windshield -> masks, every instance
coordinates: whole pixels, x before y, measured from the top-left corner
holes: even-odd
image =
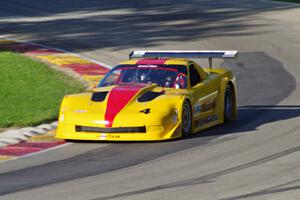
[[[150,84],[154,83],[162,87],[176,88],[181,89],[186,88],[187,82],[186,78],[187,70],[186,66],[178,65],[119,65],[114,68],[103,78],[98,87],[102,87],[107,86],[125,84],[134,84],[139,83],[146,84]]]

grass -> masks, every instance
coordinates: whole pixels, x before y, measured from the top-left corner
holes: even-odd
[[[287,2],[296,3],[300,3],[300,0],[272,0],[274,1],[278,1]]]
[[[56,119],[58,115],[60,103],[65,94],[81,92],[84,88],[81,83],[73,78],[66,75],[62,72],[57,71],[49,67],[45,64],[26,57],[19,54],[0,50],[0,127],[9,127],[13,126],[15,127],[30,126],[40,124],[40,123]]]

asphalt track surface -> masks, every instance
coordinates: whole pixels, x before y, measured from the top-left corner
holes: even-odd
[[[210,1],[206,0],[182,1],[98,1],[70,0],[65,1],[11,0],[1,0],[0,5],[0,28],[1,36],[7,36],[70,50],[112,65],[124,60],[132,49],[237,49],[241,51],[239,59],[235,62],[229,61],[221,63],[215,62],[234,71],[238,81],[239,119],[235,122],[209,129],[186,139],[164,142],[142,143],[135,142],[119,143],[94,143],[84,142],[72,143],[54,150],[6,162],[0,164],[0,199],[91,199],[95,200],[118,199],[269,199],[300,199],[300,91],[299,86],[300,64],[300,6],[290,4],[259,0],[255,1]]]

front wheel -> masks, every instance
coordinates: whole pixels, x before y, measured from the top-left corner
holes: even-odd
[[[189,135],[190,135],[190,134],[192,130],[192,111],[190,103],[187,101],[185,101],[183,105],[182,112],[182,118],[181,122],[182,126],[182,136],[185,137]]]

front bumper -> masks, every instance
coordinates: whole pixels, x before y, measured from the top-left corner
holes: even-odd
[[[139,132],[135,131],[135,132],[113,132],[108,133],[107,131],[100,132],[102,128],[97,129],[95,126],[93,131],[89,132],[88,133],[89,129],[82,129],[78,132],[78,124],[76,129],[76,125],[72,124],[66,124],[61,122],[58,124],[58,128],[55,137],[59,139],[82,140],[86,140],[109,141],[150,141],[165,140],[178,138],[182,136],[180,123],[179,122],[173,126],[168,128],[169,129],[164,129],[163,126],[156,125],[150,126],[152,125],[145,126],[145,131]],[[116,127],[115,130],[119,130]]]

